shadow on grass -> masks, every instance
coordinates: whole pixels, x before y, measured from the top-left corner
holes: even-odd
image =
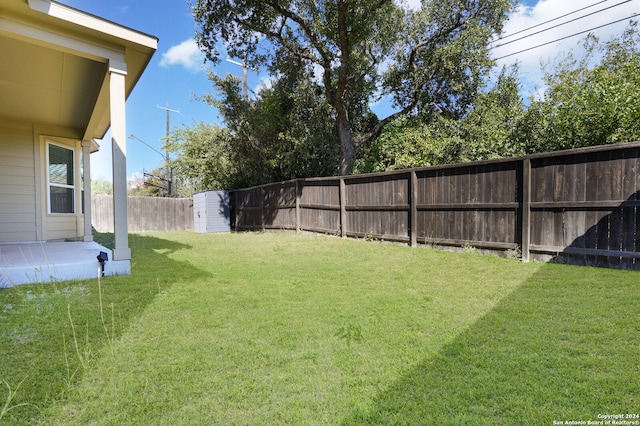
[[[640,403],[640,378],[638,371],[640,356],[640,304],[636,303],[640,295],[639,274],[635,272],[615,271],[594,268],[584,275],[584,267],[548,264],[543,266],[519,288],[434,357],[425,360],[410,370],[378,396],[368,412],[357,412],[343,421],[343,425],[396,424],[490,425],[550,425],[554,422],[598,420],[598,414],[617,413],[636,413]]]
[[[153,301],[160,292],[167,290],[178,280],[198,279],[208,274],[189,264],[171,259],[169,254],[192,247],[178,242],[137,234],[130,234],[130,245],[133,255],[131,275],[101,278],[101,295],[97,279],[77,281],[17,286],[0,292],[0,398],[4,404],[6,391],[3,381],[13,389],[22,382],[10,406],[14,407],[0,421],[12,424],[27,424],[37,418],[41,410],[58,400],[63,399],[68,388],[82,379],[83,363],[88,366],[115,339],[119,338]],[[95,240],[108,246],[113,237],[109,234],[99,234]]]

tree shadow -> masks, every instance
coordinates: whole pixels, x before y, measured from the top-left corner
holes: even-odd
[[[218,213],[220,217],[224,217],[229,224],[231,216],[230,203],[230,197],[228,191],[217,191],[218,201],[219,201],[218,206]]]
[[[636,284],[640,276],[633,272],[594,269],[585,275],[583,268],[556,264],[543,264],[537,272],[497,306],[437,353],[411,368],[379,394],[367,412],[355,412],[343,421],[343,425],[393,424],[456,425],[546,425],[565,420],[596,420],[599,413],[635,412],[640,403],[640,381],[637,376],[637,360],[640,343],[636,322],[640,312],[640,306],[635,301],[640,295],[640,288]],[[620,283],[622,276],[630,278]]]
[[[637,236],[640,212],[638,209],[640,197],[640,191],[636,191],[616,208],[607,210],[597,205],[580,211],[565,210],[563,225],[565,229],[565,235],[575,235],[575,230],[568,229],[573,222],[578,228],[582,223],[585,228],[594,223],[581,235],[571,241],[562,252],[553,258],[551,262],[632,270],[640,270],[640,256]],[[569,216],[571,220],[566,220]]]
[[[231,231],[233,216],[231,215],[233,206],[230,204],[232,200],[228,190],[208,190],[193,195],[193,201],[194,229],[196,233],[227,232]]]
[[[287,229],[296,230],[296,202],[298,187],[298,179],[285,182],[281,182],[232,191],[233,196],[229,199],[231,223],[231,229],[238,231],[262,231],[270,229],[282,230]]]
[[[14,407],[3,419],[8,422],[29,423],[38,417],[39,412],[63,397],[69,387],[82,380],[84,364],[88,363],[128,330],[131,324],[144,313],[160,293],[168,291],[177,280],[196,280],[210,276],[207,272],[198,269],[189,263],[172,259],[170,254],[192,247],[186,244],[141,234],[129,234],[129,244],[133,254],[131,276],[102,277],[98,287],[98,279],[15,286],[2,292],[0,299],[0,314],[10,314],[12,318],[0,324],[0,381],[4,381],[14,387],[23,382],[11,403]],[[112,245],[114,234],[102,233],[95,237],[101,244]]]

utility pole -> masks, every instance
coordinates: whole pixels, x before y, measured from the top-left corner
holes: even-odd
[[[180,113],[180,110],[174,110],[169,108],[169,105],[167,101],[167,106],[163,107],[157,104],[157,108],[162,109],[166,111],[166,144],[169,140],[170,130],[170,112]],[[169,167],[170,174],[170,178],[168,182],[168,196],[171,197],[172,195],[173,173],[172,168]],[[167,168],[169,165],[169,152],[167,148],[166,153],[166,162]]]
[[[243,59],[242,63],[233,60],[229,58],[227,58],[227,62],[240,66],[243,68],[243,97],[245,102],[248,102],[248,93],[247,74],[247,70],[248,68],[252,70],[253,71],[258,72],[258,70],[253,68],[247,67],[245,59],[244,61]]]

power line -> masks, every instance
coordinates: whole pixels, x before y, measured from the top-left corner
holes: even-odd
[[[596,14],[632,1],[633,0],[624,0],[624,1],[590,13],[550,27],[524,36],[492,47],[492,48],[496,48],[504,46],[524,39],[550,30],[567,24],[587,17]],[[507,37],[513,36],[515,33],[508,36]],[[527,30],[522,30],[521,32]],[[534,27],[528,28],[530,29]]]
[[[633,18],[640,15],[640,13],[635,13],[634,15],[614,21],[586,30],[576,33],[554,40],[531,47],[512,53],[496,58],[494,60],[499,60],[508,57],[512,56],[531,50],[554,43],[560,41],[579,35],[598,29]]]
[[[532,26],[499,38],[493,41],[494,42],[505,39],[529,30],[546,24],[557,20],[562,18],[579,12],[610,0],[603,0],[593,4],[571,12],[565,14],[555,18],[546,21]]]

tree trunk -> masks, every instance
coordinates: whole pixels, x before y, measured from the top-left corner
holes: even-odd
[[[338,170],[338,175],[343,176],[352,174],[355,157],[355,149],[356,151],[355,143],[349,122],[346,117],[342,117],[338,113],[337,122],[338,134],[340,141],[340,158]]]

